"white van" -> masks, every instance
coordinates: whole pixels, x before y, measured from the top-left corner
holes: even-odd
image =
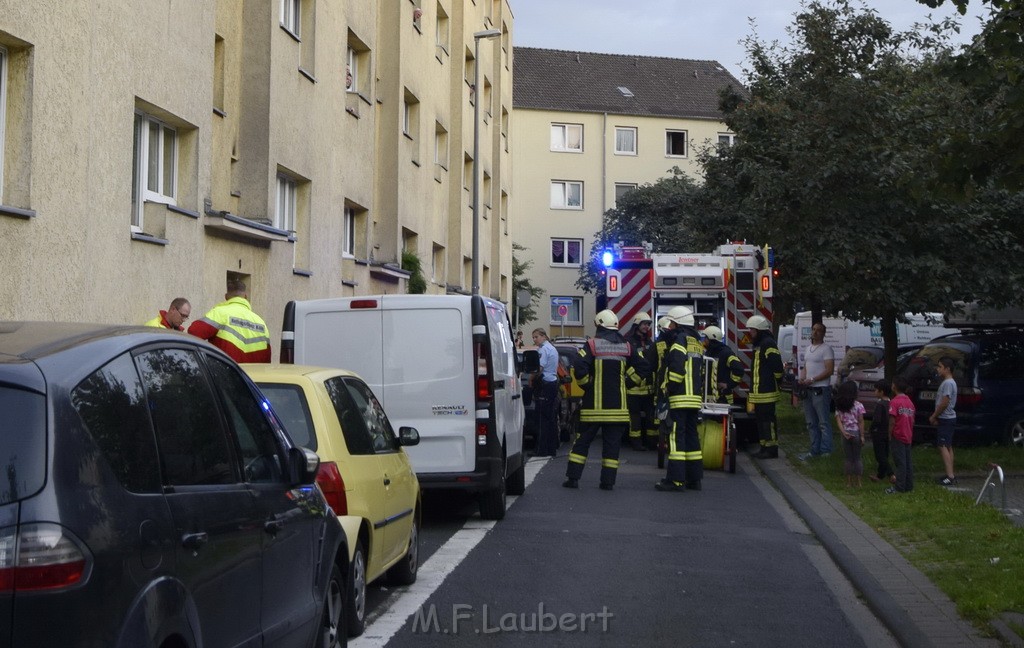
[[[408,426],[418,429],[421,443],[406,450],[423,488],[467,490],[478,494],[481,517],[500,520],[505,514],[505,494],[521,495],[525,487],[523,440],[524,415],[521,385],[517,375],[513,333],[504,303],[479,296],[394,294],[288,302],[282,329],[281,362],[342,368],[356,372],[374,391],[395,427]]]

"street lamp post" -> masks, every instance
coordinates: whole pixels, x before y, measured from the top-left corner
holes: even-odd
[[[473,145],[473,177],[472,184],[473,188],[472,229],[472,295],[480,295],[480,261],[479,257],[480,217],[480,204],[479,185],[480,171],[480,107],[482,94],[480,90],[480,71],[479,50],[480,40],[485,38],[489,39],[502,35],[501,29],[491,29],[474,33],[474,82],[473,86],[474,104]]]

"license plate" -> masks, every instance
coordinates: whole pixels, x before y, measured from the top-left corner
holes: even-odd
[[[929,400],[934,401],[936,397],[936,391],[921,391],[919,394],[919,398],[922,400]]]

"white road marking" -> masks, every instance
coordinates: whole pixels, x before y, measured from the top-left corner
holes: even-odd
[[[445,580],[495,525],[495,521],[486,521],[474,516],[422,565],[418,571],[417,580],[413,585],[396,589],[383,604],[381,611],[368,620],[367,626],[362,636],[349,640],[349,646],[356,648],[377,648],[383,646],[404,627],[407,620],[418,611]],[[548,460],[538,461],[534,459],[526,463],[525,481],[527,488]],[[508,496],[506,504],[509,509],[517,501],[518,497]]]

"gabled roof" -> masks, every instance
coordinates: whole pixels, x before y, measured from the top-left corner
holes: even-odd
[[[523,47],[514,49],[513,104],[515,108],[689,118],[722,119],[718,108],[720,91],[730,85],[745,94],[742,84],[716,61],[707,61],[644,56],[590,53]]]

